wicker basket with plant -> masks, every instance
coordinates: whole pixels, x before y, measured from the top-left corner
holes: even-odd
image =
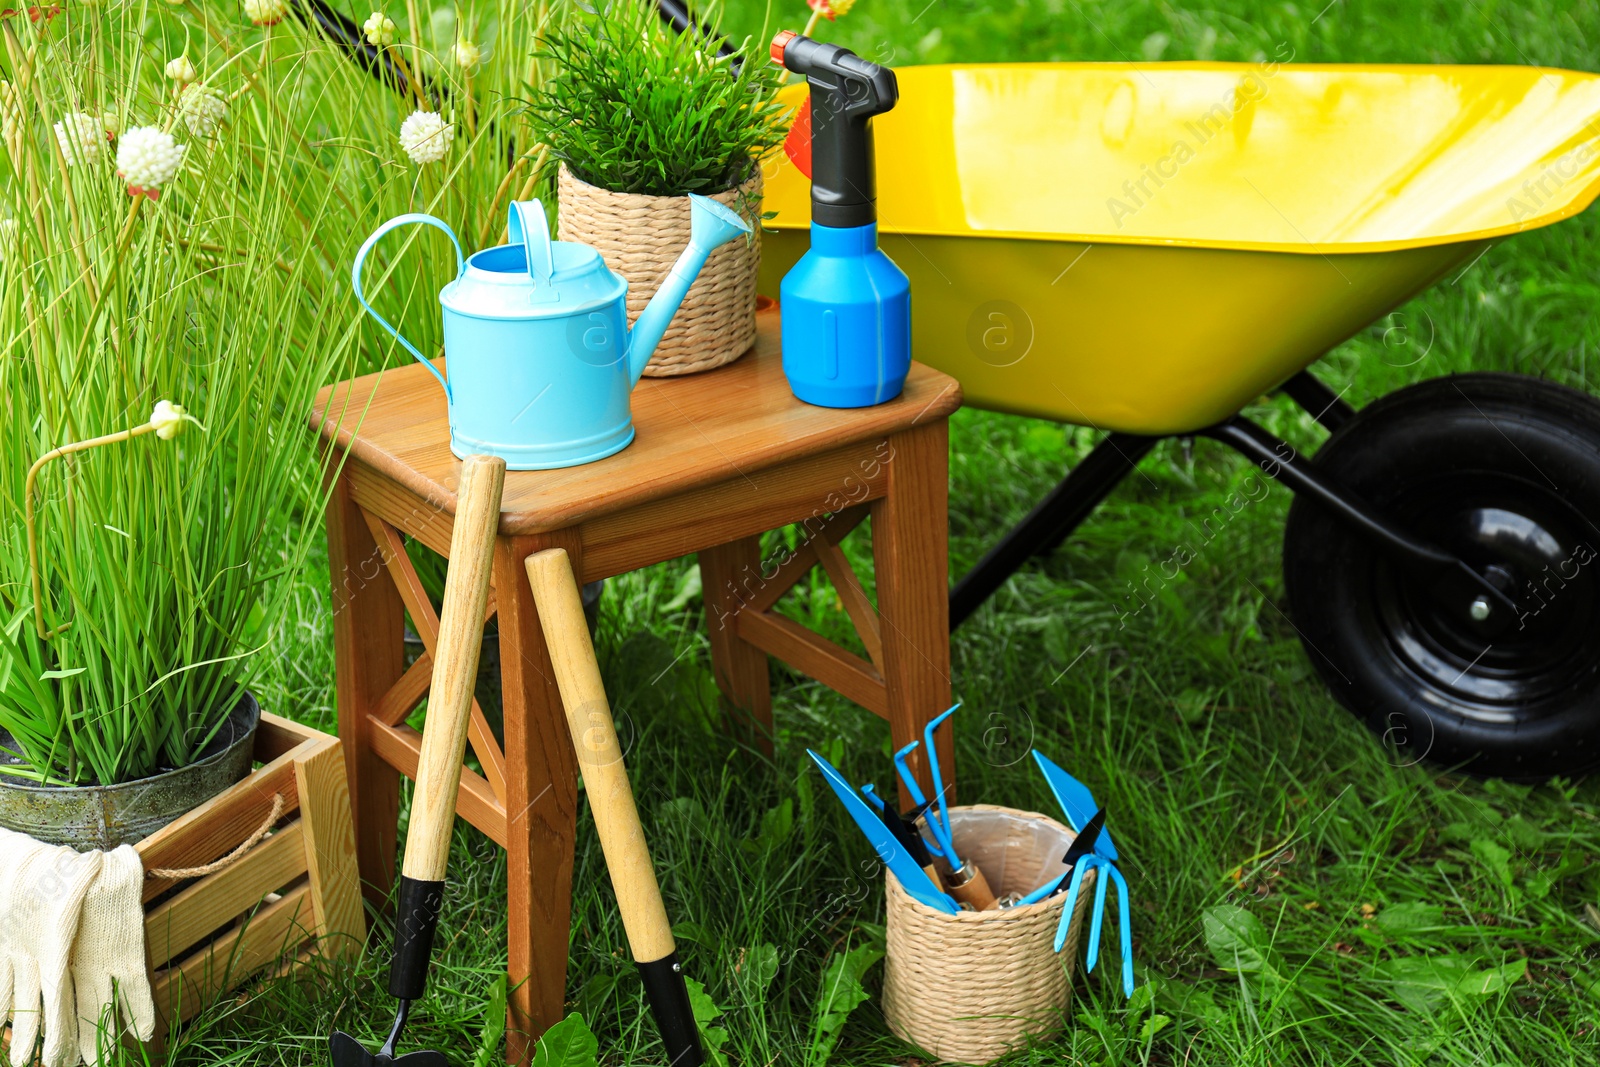
[[[782,109],[773,101],[783,75],[745,43],[734,55],[719,57],[715,39],[675,33],[661,22],[649,4],[617,2],[548,36],[544,46],[557,71],[531,101],[529,114],[538,135],[561,165],[559,181],[559,236],[597,247],[609,267],[627,279],[630,323],[647,304],[689,237],[689,193],[704,194],[733,207],[758,226],[761,190],[760,157],[783,141]],[[717,249],[694,284],[644,373],[653,376],[672,376],[712,369],[735,359],[752,345],[760,244],[755,234]]]

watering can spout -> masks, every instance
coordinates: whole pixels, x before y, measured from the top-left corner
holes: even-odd
[[[675,262],[664,281],[628,333],[627,358],[630,382],[637,382],[671,320],[712,251],[724,243],[750,232],[748,224],[728,207],[706,197],[691,194],[691,236],[689,242]]]

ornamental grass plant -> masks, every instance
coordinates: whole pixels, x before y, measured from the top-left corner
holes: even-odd
[[[280,0],[251,0],[243,5],[129,3],[40,9],[0,20],[5,161],[0,162],[0,667],[0,728],[12,736],[0,774],[53,785],[118,784],[191,763],[204,750],[242,690],[275,653],[266,639],[320,531],[325,470],[305,421],[319,386],[391,362],[395,349],[361,328],[347,279],[356,244],[386,217],[416,209],[443,216],[471,249],[500,238],[507,199],[537,192],[545,165],[525,122],[500,102],[542,77],[532,42],[550,15],[543,4],[396,12],[368,29],[367,40],[394,60],[388,82],[372,76]],[[426,349],[439,345],[435,292],[455,271],[449,242],[395,239],[367,268],[376,305]],[[177,435],[145,433],[158,400],[188,409]],[[66,445],[71,453],[41,464],[31,496],[36,552],[29,552],[27,475],[34,461]],[[122,430],[139,435],[83,449],[84,443]],[[436,136],[422,145],[411,135],[422,125]]]
[[[543,54],[554,66],[553,75],[528,105],[533,126],[552,154],[584,182],[615,192],[668,196],[712,194],[735,188],[750,178],[759,159],[784,140],[783,110],[774,99],[785,73],[768,60],[754,38],[746,38],[736,51],[743,61],[736,70],[731,56],[719,57],[716,37],[675,33],[657,16],[652,4],[616,0],[547,34]],[[715,25],[717,10],[702,12],[702,25]]]
[[[5,771],[49,784],[115,784],[193,762],[231,709],[261,649],[260,634],[281,600],[285,574],[303,560],[315,511],[303,507],[298,490],[315,483],[302,415],[316,387],[350,359],[335,317],[319,315],[326,279],[310,249],[338,194],[292,200],[267,175],[289,169],[298,134],[269,101],[296,88],[276,64],[206,62],[207,80],[197,91],[165,76],[165,58],[141,32],[138,8],[81,9],[32,22],[13,18],[0,25],[5,47],[7,161],[0,182],[6,241],[0,273],[0,403],[0,717],[25,764]],[[159,401],[185,406],[199,425],[116,440],[41,464],[28,501],[30,464],[54,450],[147,425]]]

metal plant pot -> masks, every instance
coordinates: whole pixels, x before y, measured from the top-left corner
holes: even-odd
[[[0,826],[48,843],[69,845],[81,851],[115,848],[124,843],[135,843],[231,787],[251,772],[255,733],[262,713],[254,696],[247,691],[242,694],[225,723],[196,763],[139,780],[111,786],[54,787],[33,785],[0,773]],[[0,730],[0,749],[17,750],[12,736]],[[0,754],[0,762],[18,764],[16,758]]]

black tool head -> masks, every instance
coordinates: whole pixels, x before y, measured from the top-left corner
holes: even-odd
[[[335,1032],[330,1039],[330,1050],[333,1067],[449,1067],[448,1061],[441,1053],[431,1050],[421,1050],[407,1053],[396,1057],[387,1048],[377,1053],[371,1053],[354,1038],[342,1032]]]
[[[879,813],[882,820],[896,841],[911,857],[918,866],[931,866],[932,858],[924,840],[914,824],[914,820],[920,812],[912,812],[909,820],[886,804]]]
[[[1105,812],[1102,808],[1088,821],[1075,837],[1063,859],[1068,868],[1075,866],[1078,860],[1092,851],[1103,827],[1105,819]]]
[[[403,998],[398,1000],[394,1021],[380,1052],[371,1053],[362,1044],[346,1033],[335,1031],[329,1042],[332,1067],[449,1067],[448,1061],[440,1052],[429,1050],[421,1050],[396,1056],[395,1049],[408,1020],[411,1001]]]

